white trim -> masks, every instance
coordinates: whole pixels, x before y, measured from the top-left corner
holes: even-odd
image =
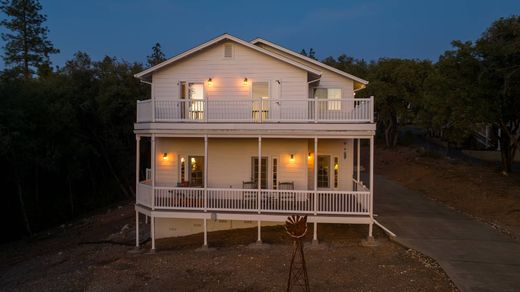
[[[310,67],[277,54],[269,51],[253,44],[240,39],[228,34],[224,34],[211,40],[191,49],[177,55],[165,61],[145,70],[134,75],[135,78],[144,79],[146,75],[147,75],[164,67],[184,58],[190,55],[208,47],[223,40],[228,40],[233,41],[244,46],[257,51],[294,66],[317,75],[321,75],[321,71],[316,70]]]
[[[364,85],[366,85],[370,82],[345,72],[330,66],[318,61],[302,55],[273,43],[266,40],[259,38],[254,39],[250,43],[255,45],[258,43],[262,43],[298,58],[333,72],[358,82]]]

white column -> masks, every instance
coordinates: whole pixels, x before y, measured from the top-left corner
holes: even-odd
[[[207,192],[208,172],[208,137],[209,136],[205,135],[204,140],[204,187],[204,212],[207,212],[207,205],[208,199]]]
[[[208,247],[207,234],[207,220],[206,218],[202,219],[204,220],[204,241],[203,248],[207,248]]]
[[[318,173],[318,139],[316,136],[314,139],[314,215],[316,216],[317,215],[318,205],[317,207],[318,201],[318,195],[317,191],[318,185],[317,179]],[[317,243],[318,239],[317,238],[317,223],[315,220],[313,228],[313,243]]]
[[[151,141],[151,170],[152,190],[152,210],[156,209],[155,208],[155,187],[156,159],[156,147],[155,134],[152,134]]]
[[[360,182],[360,145],[361,141],[358,137],[357,142],[357,180],[359,184]]]
[[[153,216],[151,216],[151,235],[152,247],[152,251],[155,251],[155,217]]]
[[[318,168],[317,163],[318,165],[318,139],[316,136],[314,139],[314,215],[317,215],[317,204],[318,200],[317,195],[317,182]]]
[[[258,212],[260,215],[261,211],[261,178],[262,152],[262,138],[260,135],[258,138],[258,166],[257,185],[258,191],[257,200],[257,204]]]
[[[369,210],[370,214],[371,222],[369,226],[369,237],[372,237],[373,221],[373,204],[374,184],[374,136],[371,136],[370,139],[370,203]]]
[[[136,135],[136,185],[135,189],[136,197],[137,200],[137,195],[139,182],[140,164],[140,138],[142,138],[138,135]]]
[[[139,180],[140,154],[140,136],[136,134],[136,186],[135,190],[136,196],[136,201],[137,203],[138,189]],[[139,246],[139,213],[140,212],[136,211],[136,248],[140,247]]]
[[[140,245],[139,238],[139,213],[140,212],[136,211],[136,235],[135,233],[136,241],[136,248],[139,248],[139,243]]]
[[[261,244],[262,243],[261,236],[261,221],[259,221],[261,220],[257,221],[258,226],[256,227],[258,228],[257,233],[257,244]]]

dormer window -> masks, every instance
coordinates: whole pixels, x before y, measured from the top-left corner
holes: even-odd
[[[224,47],[224,58],[233,58],[233,45],[231,44],[225,44]]]

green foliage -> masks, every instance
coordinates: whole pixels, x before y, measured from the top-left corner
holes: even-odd
[[[399,129],[401,125],[411,122],[415,122],[415,118],[421,101],[425,94],[425,83],[432,70],[432,64],[428,61],[393,59],[380,59],[379,61],[369,65],[368,69],[367,78],[371,81],[366,90],[362,94],[376,96],[375,101],[375,107],[378,117],[378,122],[384,129],[386,147],[394,147],[397,143],[397,139],[399,135]]]
[[[0,80],[0,162],[3,167],[0,173],[0,181],[5,191],[7,204],[13,206],[5,215],[9,218],[20,218],[21,211],[17,196],[16,185],[20,184],[26,213],[32,230],[38,230],[64,221],[92,209],[133,195],[134,177],[135,138],[132,131],[135,118],[135,101],[145,95],[148,88],[132,76],[144,68],[139,64],[123,62],[109,56],[95,63],[86,53],[78,52],[73,59],[67,62],[63,69],[44,78],[25,80],[6,75]],[[22,229],[20,223],[16,221],[7,228]]]
[[[150,67],[154,66],[166,60],[165,54],[162,52],[160,43],[156,43],[152,48],[152,54],[148,56],[147,57],[147,62]]]
[[[316,55],[315,57],[315,52],[313,48],[311,48],[310,47],[309,52],[308,54],[305,50],[306,49],[302,49],[300,52],[300,54],[315,60],[317,60]]]
[[[14,75],[21,74],[28,80],[37,69],[40,75],[48,75],[51,70],[49,56],[59,52],[47,38],[48,29],[43,25],[47,17],[39,12],[42,8],[38,0],[2,0],[0,3],[0,9],[7,17],[0,22],[0,25],[4,26],[10,32],[2,33],[2,38],[5,42],[3,59],[6,65],[12,69]]]

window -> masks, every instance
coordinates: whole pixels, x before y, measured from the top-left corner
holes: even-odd
[[[200,187],[204,186],[204,157],[202,156],[190,156],[189,159],[190,166],[189,169],[189,181],[190,187]]]
[[[267,119],[268,117],[269,102],[264,100],[269,98],[269,82],[252,82],[251,95],[253,100],[253,120],[259,120],[260,116],[264,119]]]
[[[334,157],[334,188],[336,188],[338,187],[339,173],[339,161],[338,157]]]
[[[273,158],[272,161],[272,187],[273,189],[277,189],[278,183],[278,160],[277,158]]]
[[[224,57],[227,58],[232,58],[233,56],[233,48],[232,44],[225,44],[224,47]]]
[[[319,102],[319,110],[341,110],[341,89],[337,88],[314,88],[313,91],[313,97],[319,99],[328,99],[328,101],[324,102]]]
[[[318,155],[317,166],[318,170],[317,179],[317,186],[320,188],[329,188],[330,163],[330,156]]]
[[[261,164],[261,188],[263,189],[267,189],[267,157],[262,157]],[[258,187],[258,157],[252,157],[251,170],[251,181],[253,181]]]

